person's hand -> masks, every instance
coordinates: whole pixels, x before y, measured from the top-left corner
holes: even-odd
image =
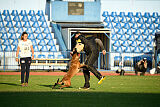
[[[18,62],[18,58],[16,58],[16,62]]]
[[[77,34],[76,33],[75,38],[79,38],[77,37],[81,34]]]
[[[104,56],[106,54],[106,50],[104,50],[102,52]]]

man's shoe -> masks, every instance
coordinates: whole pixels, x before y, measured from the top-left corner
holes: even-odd
[[[105,76],[101,76],[103,77],[99,80],[98,84],[101,85],[99,84],[103,83],[101,82],[107,78]]]
[[[89,88],[85,87],[79,87],[79,89],[89,90],[91,88],[87,87]]]

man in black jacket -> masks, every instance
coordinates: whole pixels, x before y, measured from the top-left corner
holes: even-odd
[[[80,32],[76,32],[74,38],[79,42],[76,44],[82,45],[84,46],[83,51],[84,49],[85,53],[87,56],[85,63],[86,67],[84,69],[83,67],[83,72],[85,80],[85,82],[84,86],[79,89],[89,89],[90,85],[89,81],[90,79],[90,72],[88,71],[91,71],[99,80],[98,84],[101,84],[103,80],[105,80],[106,77],[101,75],[102,74],[98,71],[97,70],[93,65],[97,60],[99,55],[99,51],[96,45],[96,42],[103,50],[102,52],[104,56],[106,54],[106,50],[104,48],[102,41],[99,39],[94,37],[90,37],[86,38],[82,35],[81,34]],[[75,51],[75,49],[79,51],[82,51],[80,50],[79,50],[75,48],[72,50]]]

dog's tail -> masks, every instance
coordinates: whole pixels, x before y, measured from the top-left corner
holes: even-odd
[[[57,84],[58,86],[59,79],[59,77],[57,81],[53,86],[52,89],[54,89]]]

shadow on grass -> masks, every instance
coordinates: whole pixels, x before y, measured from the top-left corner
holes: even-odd
[[[0,92],[1,104],[2,107],[5,106],[5,107],[14,106],[21,106],[26,107],[30,106],[35,107],[33,106],[38,107],[51,106],[56,105],[56,107],[60,107],[58,106],[65,107],[84,107],[88,106],[93,107],[136,107],[159,107],[160,105],[159,98],[160,94],[159,93],[155,94],[149,93],[119,93],[101,92],[81,91],[71,92],[61,91],[55,92],[57,91],[51,91],[49,92]],[[52,85],[48,85],[49,87]],[[27,101],[25,100],[23,99],[27,99]]]
[[[54,86],[52,85],[43,85],[37,84],[40,86],[42,86],[52,88]],[[59,85],[54,88],[54,89],[58,89],[62,86],[60,85]],[[72,87],[64,87],[67,88],[74,88]]]
[[[1,84],[7,85],[18,86],[22,86],[20,84],[8,83],[0,83]]]

